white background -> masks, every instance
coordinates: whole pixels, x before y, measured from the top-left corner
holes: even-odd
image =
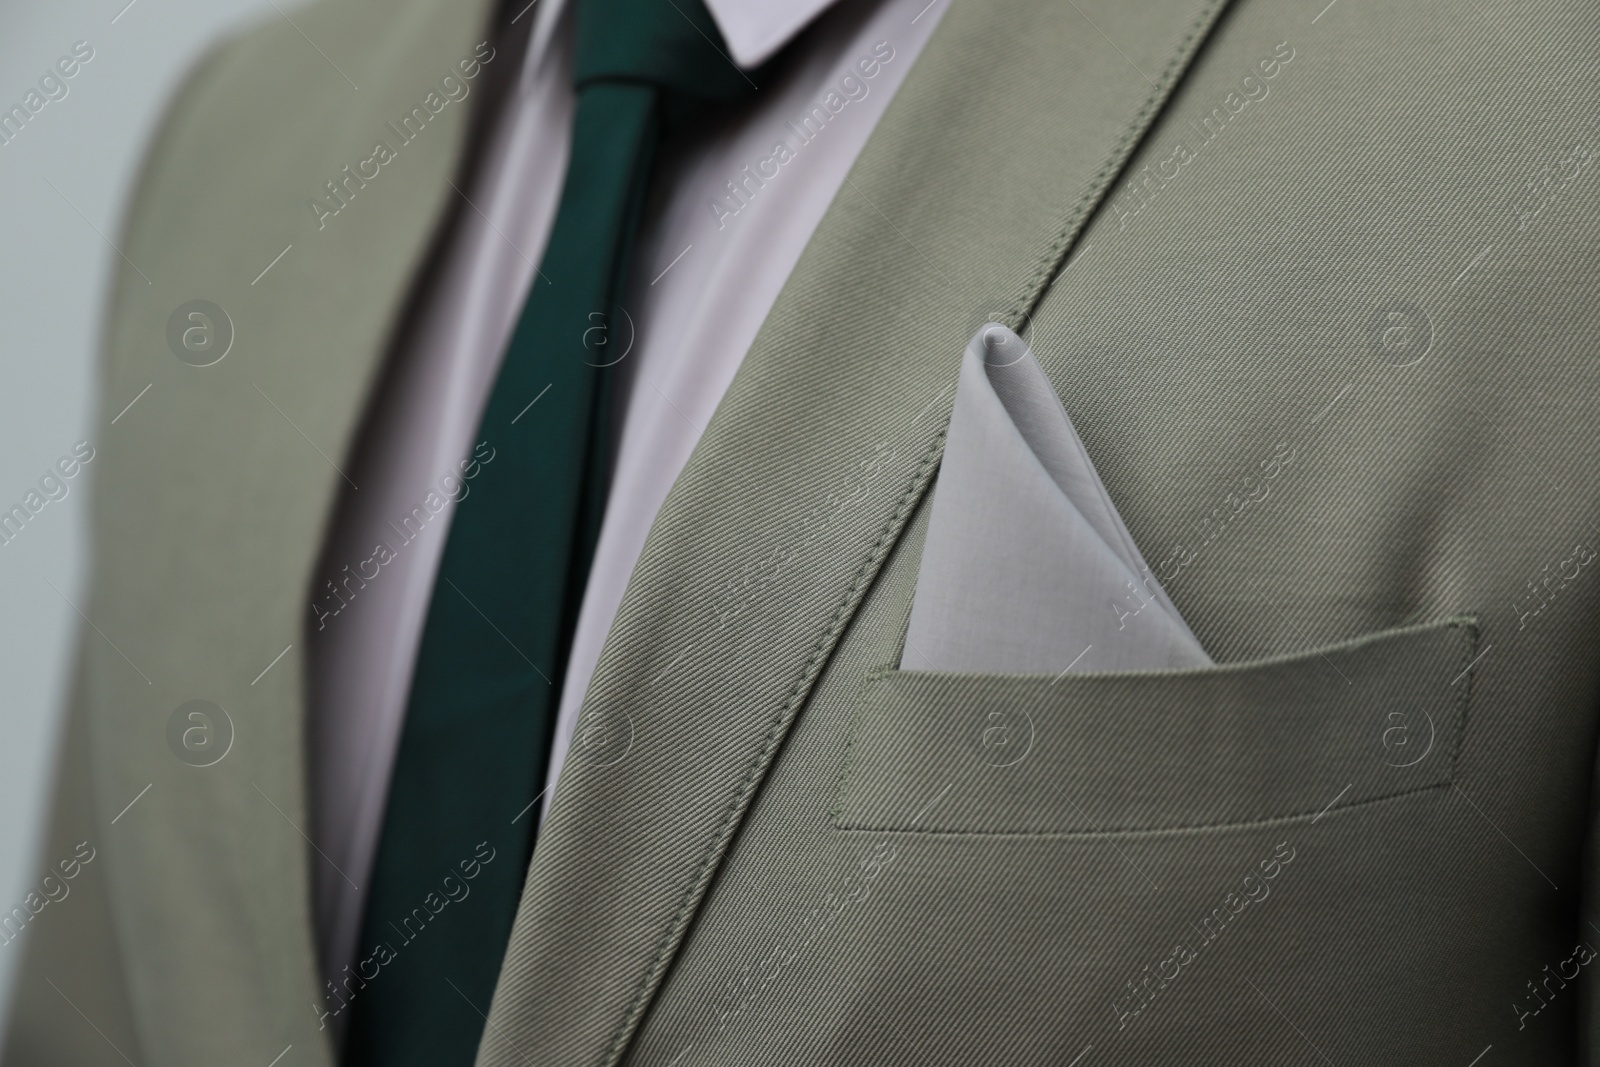
[[[172,92],[210,42],[264,19],[283,17],[269,0],[119,0],[37,0],[0,5],[0,110],[10,109],[78,40],[90,43],[95,56],[70,80],[68,96],[48,103],[0,153],[0,462],[0,511],[20,502],[47,469],[79,440],[95,441],[115,411],[101,411],[94,373],[104,311],[126,204],[144,148]],[[82,622],[72,604],[84,604],[87,497],[95,465],[91,462],[61,501],[48,504],[11,543],[0,545],[0,882],[0,913],[21,902],[32,880],[72,652]],[[27,934],[0,947],[0,1004],[6,1003]]]

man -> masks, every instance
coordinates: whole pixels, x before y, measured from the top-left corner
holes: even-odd
[[[155,143],[132,208],[109,330],[92,599],[47,860],[75,890],[28,922],[8,1063],[616,1063],[1574,1062],[1590,1057],[1595,915],[1586,847],[1595,739],[1595,362],[1600,185],[1593,170],[1598,11],[1564,0],[1516,8],[1201,0],[882,4],[777,12],[761,3],[467,7],[321,4],[222,48],[193,75]]]

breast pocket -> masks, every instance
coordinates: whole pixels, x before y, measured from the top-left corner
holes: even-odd
[[[841,829],[1008,835],[1070,835],[1124,832],[1167,832],[1319,817],[1328,807],[1367,804],[1450,784],[1467,717],[1478,628],[1470,617],[1400,628],[1300,654],[1196,670],[1097,675],[1009,676],[887,670],[867,676],[860,691],[848,760],[836,815]]]

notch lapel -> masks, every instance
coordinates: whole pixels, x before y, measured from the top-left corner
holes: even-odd
[[[960,353],[977,326],[994,319],[1020,329],[1087,220],[1215,21],[1227,0],[1165,0],[1139,5],[956,2],[930,40],[818,229],[653,526],[588,692],[574,744],[534,856],[478,1066],[611,1064],[623,1056],[792,720],[938,464]]]

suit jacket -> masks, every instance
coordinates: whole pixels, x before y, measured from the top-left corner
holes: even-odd
[[[477,1062],[500,1065],[1267,1062],[1541,1064],[1579,1058],[1593,1031],[1594,870],[1586,863],[1595,740],[1599,364],[1600,174],[1593,165],[1600,10],[1577,0],[1531,0],[1512,9],[1448,3],[946,0],[952,4],[811,242],[654,526],[585,701],[584,720],[607,744],[574,750],[540,839]],[[309,586],[345,452],[435,237],[460,207],[449,183],[465,157],[472,106],[451,104],[321,231],[305,202],[487,34],[488,2],[343,0],[295,16],[360,92],[280,20],[219,49],[190,78],[152,147],[121,247],[145,274],[120,273],[106,331],[106,414],[153,386],[98,443],[93,591],[47,860],[94,843],[73,895],[34,920],[9,1039],[14,1064],[330,1064],[310,925],[300,646]],[[1146,560],[1218,666],[1148,674],[999,676],[896,671],[961,347],[991,319],[1022,332],[1055,387]],[[164,333],[174,308],[199,297],[225,307],[236,331],[230,356],[207,369],[174,360]],[[194,698],[224,706],[235,734],[230,756],[205,769],[176,760],[165,735],[173,709]]]

